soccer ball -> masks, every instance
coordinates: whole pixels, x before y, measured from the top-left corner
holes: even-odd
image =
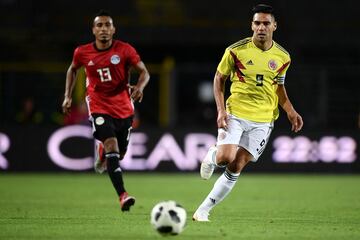
[[[186,223],[186,210],[180,205],[174,201],[164,201],[160,202],[154,206],[151,212],[151,223],[154,229],[158,231],[161,235],[175,235],[180,234],[183,230]]]

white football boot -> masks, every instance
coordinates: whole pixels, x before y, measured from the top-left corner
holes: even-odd
[[[209,212],[199,209],[197,209],[193,215],[192,220],[194,221],[205,222],[209,222],[210,220],[208,219],[209,213]]]
[[[215,161],[216,163],[216,153],[217,149],[216,146],[211,146],[208,151],[205,157],[202,161],[200,169],[200,177],[206,180],[210,179],[214,171],[216,166]]]

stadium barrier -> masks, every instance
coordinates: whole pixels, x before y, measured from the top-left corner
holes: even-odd
[[[10,126],[0,129],[0,171],[91,171],[93,166],[94,158],[94,140],[92,136],[92,129],[86,125],[72,125],[58,128],[39,126]],[[297,135],[275,131],[271,137],[263,154],[257,163],[248,164],[246,171],[251,172],[309,172],[360,173],[358,140],[358,134],[347,132],[303,132]],[[216,140],[215,132],[197,132],[187,129],[177,129],[170,132],[165,132],[158,129],[147,129],[132,132],[130,144],[125,159],[121,161],[121,167],[128,171],[198,171],[202,157],[206,154],[208,147],[214,144]]]

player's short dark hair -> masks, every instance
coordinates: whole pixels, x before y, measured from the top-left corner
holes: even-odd
[[[274,19],[275,21],[275,16],[273,7],[269,5],[263,4],[259,4],[255,6],[252,9],[252,11],[253,15],[257,13],[266,13],[271,14],[271,15]]]
[[[94,15],[93,18],[92,26],[94,26],[95,20],[96,18],[101,16],[110,17],[112,19],[110,12],[106,10],[102,9]]]
[[[111,15],[109,11],[102,9],[97,13],[96,12],[95,17],[104,16],[111,17]]]

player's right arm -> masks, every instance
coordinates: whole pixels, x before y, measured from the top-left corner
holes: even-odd
[[[225,83],[228,76],[222,74],[218,71],[217,70],[214,79],[214,96],[217,108],[218,115],[217,120],[217,124],[218,128],[228,129],[227,128],[227,120],[228,116],[225,107],[225,100],[224,96],[225,88]]]
[[[234,65],[234,61],[232,57],[231,58],[230,50],[228,47],[225,51],[219,64],[214,78],[214,96],[217,107],[218,116],[217,119],[217,124],[218,128],[222,128],[226,130],[227,129],[227,125],[228,115],[226,111],[225,104],[225,83],[228,77],[231,73],[233,71]]]
[[[62,104],[62,107],[63,113],[68,114],[70,111],[71,106],[72,102],[72,94],[75,84],[76,80],[76,76],[79,68],[75,66],[74,62],[72,62],[67,71],[66,76],[66,83],[65,87],[64,100]]]

